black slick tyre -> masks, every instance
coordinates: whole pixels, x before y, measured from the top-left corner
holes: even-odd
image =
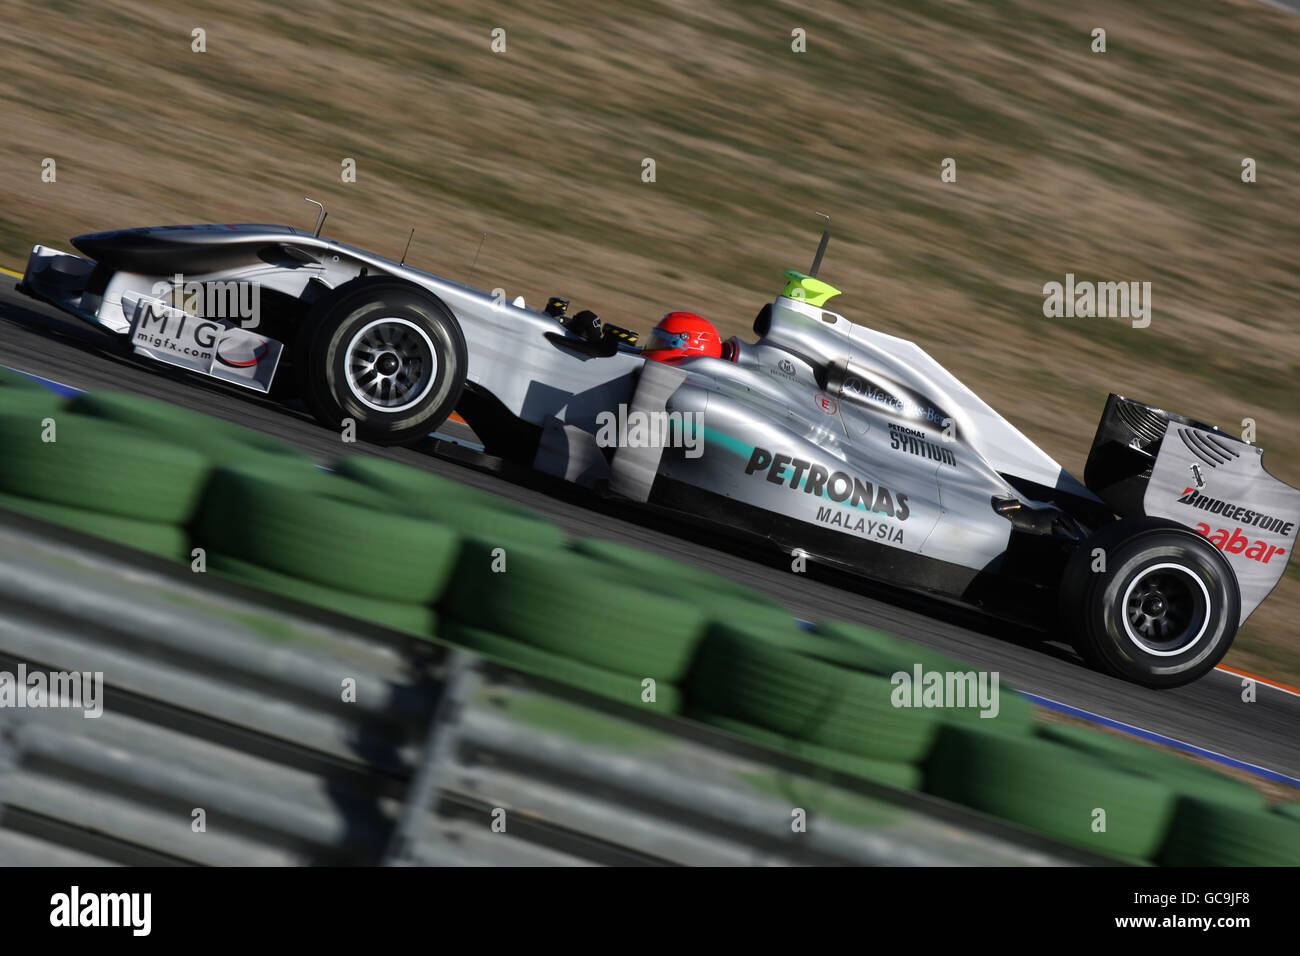
[[[440,425],[454,408],[464,386],[467,363],[466,347],[459,325],[450,310],[434,296],[409,283],[384,278],[351,281],[317,304],[309,315],[296,351],[302,363],[298,370],[303,399],[314,416],[327,427],[340,428],[347,419],[355,423],[357,438],[383,445],[401,445],[420,439]]]
[[[1236,633],[1241,610],[1236,576],[1223,556],[1206,538],[1178,524],[1154,518],[1123,519],[1105,527],[1080,546],[1066,567],[1060,590],[1060,615],[1072,645],[1091,666],[1150,688],[1168,688],[1190,683],[1211,670],[1226,654]],[[1093,571],[1103,557],[1105,569]]]

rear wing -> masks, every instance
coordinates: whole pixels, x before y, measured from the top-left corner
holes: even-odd
[[[1294,551],[1300,520],[1300,491],[1270,475],[1262,465],[1262,450],[1214,427],[1112,394],[1099,426],[1085,473],[1087,484],[1120,515],[1142,514],[1173,520],[1207,537],[1224,555],[1235,572],[1241,596],[1241,622],[1269,595],[1281,578]]]

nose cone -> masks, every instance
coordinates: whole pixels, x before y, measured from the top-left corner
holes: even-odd
[[[85,255],[112,269],[158,275],[180,272],[207,273],[249,262],[255,258],[259,249],[298,232],[283,226],[241,224],[144,227],[80,235],[72,238],[72,244]]]
[[[71,240],[75,248],[90,258],[115,268],[120,268],[119,259],[157,249],[165,245],[165,240],[161,240],[155,235],[159,230],[145,228],[116,230],[80,235]]]

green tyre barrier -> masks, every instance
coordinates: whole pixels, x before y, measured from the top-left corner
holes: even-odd
[[[426,500],[422,502],[400,502],[395,505],[397,510],[434,521],[452,528],[465,537],[472,537],[492,546],[522,545],[537,548],[560,548],[565,540],[565,534],[559,527],[548,521],[482,505],[476,500],[453,500],[444,498]]]
[[[54,441],[42,441],[46,429],[30,414],[0,414],[0,491],[46,502],[164,524],[183,524],[194,510],[208,472],[208,462],[197,452],[153,440],[134,430],[116,424],[64,411],[54,415]]]
[[[1157,861],[1166,866],[1295,866],[1300,862],[1300,823],[1282,813],[1248,809],[1192,798],[1184,798],[1180,802],[1165,845]]]
[[[996,689],[996,697],[985,703],[979,697],[981,677],[990,694],[994,690],[991,678],[958,660],[880,631],[847,622],[819,622],[810,632],[802,632],[795,646],[803,654],[890,680],[893,696],[900,704],[920,705],[944,721],[975,721],[982,730],[1025,735],[1032,730],[1036,707],[1026,698],[999,680]],[[921,667],[919,684],[916,668]],[[940,679],[932,687],[931,678]]]
[[[953,671],[962,672],[972,670],[971,666],[942,653],[860,624],[840,621],[819,621],[814,624],[813,633],[825,638],[850,644],[859,649],[866,668],[886,677],[900,671],[912,673],[916,664],[920,664],[924,670],[944,672]]]
[[[187,559],[189,554],[188,538],[182,527],[100,513],[8,494],[0,493],[0,506],[40,519],[141,551],[180,561]]]
[[[543,521],[533,510],[501,497],[415,467],[377,458],[356,456],[341,458],[333,463],[332,468],[336,473],[381,491],[393,499],[415,504],[445,499],[471,502],[478,505]]]
[[[643,701],[642,677],[611,671],[547,651],[526,643],[456,622],[445,622],[439,632],[438,638],[467,648],[510,667],[629,705],[665,714],[675,714],[681,710],[681,694],[672,684],[655,680],[655,702]]]
[[[689,713],[690,717],[761,745],[819,765],[827,769],[898,788],[912,790],[920,789],[922,777],[920,769],[907,763],[874,760],[800,741],[751,724],[714,714],[702,713]]]
[[[1038,736],[1082,751],[1109,765],[1160,781],[1182,796],[1204,799],[1245,809],[1263,810],[1265,803],[1263,795],[1253,787],[1213,770],[1198,765],[1186,759],[1136,741],[1090,728],[1059,724],[1046,724],[1037,729]]]
[[[27,375],[0,366],[0,389],[45,392],[53,394],[51,390]]]
[[[799,649],[802,635],[777,636],[755,629],[716,624],[711,625],[696,657],[687,686],[688,706],[755,725],[794,739],[872,759],[903,763],[919,761],[931,748],[941,720],[932,710],[893,706],[889,680],[804,654]]]
[[[898,637],[852,622],[824,621],[815,624],[811,635],[817,642],[806,652],[823,659],[850,661],[852,666],[889,678],[900,695],[929,706],[938,689],[937,679],[941,679],[944,692],[934,712],[944,721],[975,722],[981,730],[1023,735],[1032,732],[1036,708],[1034,704],[999,679],[995,696],[987,705],[978,698],[981,685],[991,693],[993,689],[991,677],[961,661]],[[829,649],[835,646],[842,648],[840,653],[852,656],[842,657]],[[896,679],[899,674],[907,674],[907,680]],[[921,671],[919,683],[916,669],[919,665]]]
[[[764,613],[775,612],[789,618],[789,613],[784,607],[761,592],[726,577],[642,548],[611,540],[585,538],[573,541],[573,550],[602,562],[606,562],[642,576],[636,582],[648,590],[677,596],[682,588],[692,597],[748,601],[762,608]]]
[[[280,440],[218,417],[198,412],[163,401],[138,395],[94,390],[72,397],[69,407],[74,412],[135,428],[150,436],[199,451],[215,463],[239,462],[249,456],[250,450],[269,455],[305,459],[304,455]]]
[[[242,460],[224,465],[224,469],[283,486],[301,493],[352,502],[375,510],[389,512],[393,511],[391,500],[380,491],[317,467],[311,459],[286,456],[269,455],[261,452],[251,451]]]
[[[26,415],[39,426],[46,417],[50,417],[66,408],[66,400],[55,392],[39,387],[32,389],[17,387],[0,387],[0,414]]]
[[[1149,859],[1157,852],[1172,819],[1176,797],[1172,790],[1160,782],[1112,768],[1085,754],[1044,740],[986,732],[965,724],[945,724],[935,747],[924,766],[924,789],[929,792],[1111,858],[1133,860]],[[1105,813],[1105,832],[1095,831],[1101,810]]]
[[[427,606],[402,604],[350,593],[291,576],[217,552],[211,552],[206,555],[207,570],[234,578],[276,595],[313,605],[396,630],[432,637],[436,630],[437,614]]]
[[[441,593],[454,566],[460,545],[454,531],[432,523],[380,511],[349,501],[304,492],[249,471],[220,466],[212,475],[194,523],[195,541],[203,547],[290,576],[374,598],[406,604],[429,604]]]
[[[546,551],[520,546],[504,548],[505,571],[493,571],[496,549],[489,543],[469,538],[443,606],[445,613],[469,625],[521,641],[551,652],[616,672],[673,684],[685,671],[704,628],[704,615],[692,605],[648,593],[609,576],[609,569],[585,557],[561,551]]]
[[[702,610],[710,622],[742,623],[750,627],[786,631],[794,621],[788,609],[760,592],[730,579],[662,555],[629,545],[602,539],[583,539],[573,543],[573,550],[600,562],[625,581],[651,592],[693,604]]]

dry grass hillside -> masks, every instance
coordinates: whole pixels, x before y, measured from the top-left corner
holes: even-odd
[[[8,0],[0,46],[0,262],[19,267],[34,240],[56,244],[79,232],[130,225],[207,221],[312,222],[304,194],[328,203],[330,235],[397,256],[414,224],[411,263],[465,279],[481,232],[489,233],[473,281],[536,300],[558,292],[618,323],[645,330],[668,308],[705,311],[728,333],[745,331],[757,308],[779,288],[781,268],[808,266],[823,211],[832,214],[835,235],[822,276],[845,290],[836,307],[856,320],[918,340],[1072,470],[1079,471],[1107,391],[1116,390],[1232,428],[1253,417],[1273,473],[1300,486],[1300,338],[1297,334],[1300,189],[1300,16],[1251,0],[1016,0],[805,3],[779,0],[352,4],[332,0],[90,3]],[[1121,321],[1044,318],[1041,287],[1070,271],[1082,279],[1151,281],[1154,319],[1145,330]],[[1242,634],[1230,663],[1300,680],[1300,571],[1295,570]],[[57,160],[57,183],[40,181],[42,158]],[[1241,182],[1242,158],[1257,161],[1258,182]],[[1107,30],[1107,52],[1090,52],[1094,27]],[[940,182],[943,158],[956,159],[957,182]],[[193,29],[205,29],[207,52],[191,52]],[[341,181],[343,159],[356,160],[357,182]],[[505,29],[506,52],[491,51],[493,28]],[[656,182],[642,181],[642,159],[656,160]],[[791,51],[794,29],[806,30],[806,52]]]

